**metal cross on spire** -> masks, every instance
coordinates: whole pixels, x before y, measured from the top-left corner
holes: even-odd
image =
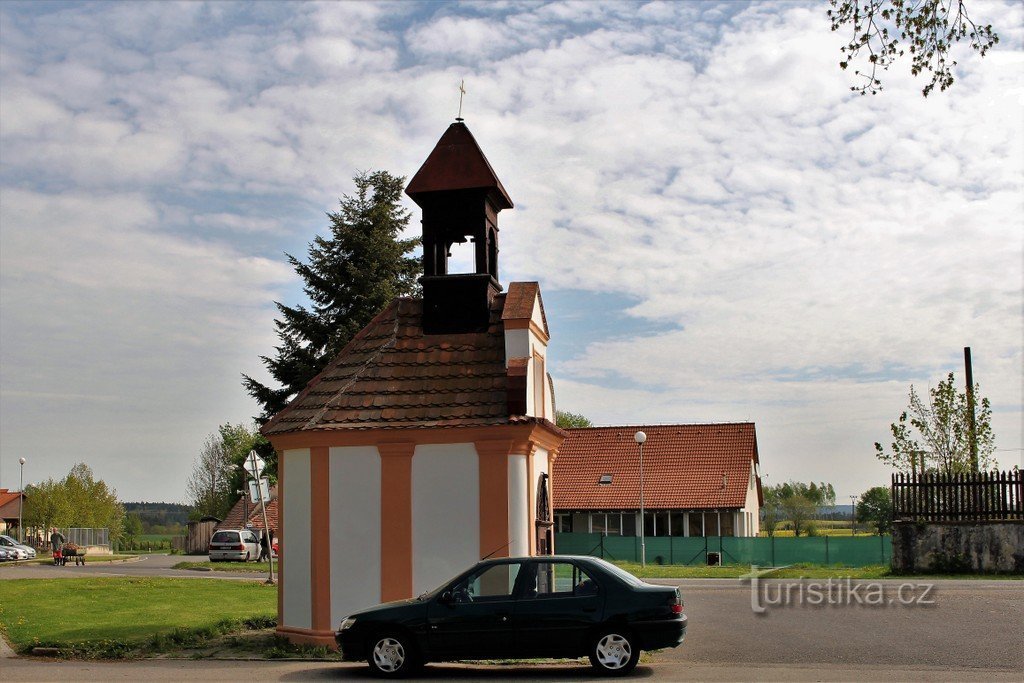
[[[466,93],[466,91],[464,83],[464,79],[462,79],[459,88],[460,96],[459,111],[457,116],[456,121],[463,122],[462,113],[463,98]]]

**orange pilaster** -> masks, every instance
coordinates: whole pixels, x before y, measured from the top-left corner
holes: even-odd
[[[505,557],[509,556],[508,489],[508,458],[512,445],[512,440],[483,440],[474,442],[479,459],[479,510],[480,556]]]
[[[415,443],[384,443],[377,446],[381,459],[381,597],[384,602],[411,597],[413,592],[412,459],[415,449]]]

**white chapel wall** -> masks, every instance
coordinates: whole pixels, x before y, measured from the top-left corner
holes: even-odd
[[[529,554],[529,512],[527,459],[525,454],[514,454],[509,456],[508,464],[509,470],[508,484],[509,488],[508,498],[509,514],[509,534],[510,542],[508,556],[524,556]]]
[[[329,530],[319,526],[316,533],[327,533],[327,539],[319,538],[315,542],[328,542],[331,550],[331,625],[335,628],[342,618],[354,611],[376,605],[381,601],[381,465],[379,453],[374,446],[356,447],[333,447],[329,449],[330,472],[330,511]]]
[[[479,458],[473,443],[417,445],[412,462],[413,572],[414,595],[433,589],[480,559],[479,480]]]
[[[284,492],[283,499],[284,508],[282,512],[284,545],[283,549],[285,567],[281,589],[285,595],[282,618],[285,626],[309,629],[312,625],[311,574],[310,557],[311,527],[311,455],[309,449],[285,450],[282,455]]]

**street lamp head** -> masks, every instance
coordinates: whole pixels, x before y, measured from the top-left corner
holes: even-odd
[[[641,444],[645,443],[647,437],[644,431],[637,431],[635,434],[635,440],[637,444]]]
[[[23,466],[26,462],[26,458],[22,457],[20,458],[19,459],[19,463]]]

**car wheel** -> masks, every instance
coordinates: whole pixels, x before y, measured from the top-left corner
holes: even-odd
[[[367,661],[372,673],[379,676],[391,678],[401,678],[409,675],[419,668],[419,659],[408,638],[394,634],[384,634],[372,639],[367,656]]]
[[[613,676],[624,675],[633,670],[639,661],[640,651],[630,634],[622,629],[611,629],[603,632],[593,641],[589,655],[592,666],[600,673]]]

